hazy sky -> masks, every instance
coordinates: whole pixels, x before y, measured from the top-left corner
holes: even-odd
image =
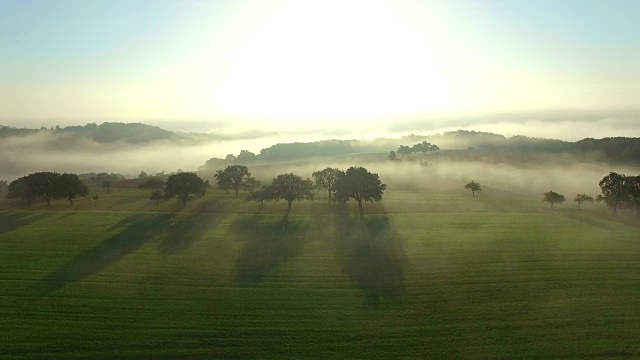
[[[640,1],[505,1],[406,1],[292,0],[258,1],[0,0],[0,123],[11,124],[31,118],[46,123],[101,121],[198,121],[270,129],[374,126],[378,123],[465,114],[560,109],[604,110],[637,107],[640,96]]]

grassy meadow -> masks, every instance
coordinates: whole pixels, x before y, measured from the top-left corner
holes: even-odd
[[[475,197],[461,188],[455,191],[400,191],[390,188],[381,202],[365,206],[366,223],[359,223],[354,205],[329,211],[325,192],[312,202],[295,202],[288,222],[283,221],[287,203],[250,203],[215,189],[184,207],[178,200],[155,202],[147,200],[148,191],[128,189],[101,190],[97,204],[90,198],[80,199],[72,206],[63,201],[28,207],[6,202],[0,204],[0,354],[6,359],[173,358],[275,359],[526,358],[640,358],[640,228],[631,218],[610,216],[600,205],[586,204],[581,211],[570,201],[551,210],[541,197],[483,188]]]

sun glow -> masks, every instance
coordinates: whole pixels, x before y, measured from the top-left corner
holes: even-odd
[[[212,77],[202,76],[200,84],[189,86],[194,91],[191,97],[210,98],[216,110],[230,116],[270,119],[274,121],[336,121],[382,118],[401,115],[411,115],[448,109],[451,105],[451,88],[457,80],[452,54],[453,50],[448,47],[446,35],[439,30],[436,22],[425,23],[424,17],[412,14],[413,9],[406,2],[403,7],[371,1],[326,1],[322,2],[282,1],[278,6],[256,10],[241,22],[245,27],[235,35],[236,41],[229,41],[223,50],[215,49],[216,54],[224,53],[226,58],[224,69],[219,75],[218,82],[208,81]]]

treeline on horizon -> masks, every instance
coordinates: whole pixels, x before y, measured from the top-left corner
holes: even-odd
[[[398,138],[379,138],[371,140],[326,140],[311,142],[279,143],[263,149],[256,153],[245,150],[236,155],[230,154],[224,159],[212,158],[201,168],[206,169],[216,168],[222,165],[282,161],[292,161],[310,158],[336,156],[365,153],[388,153],[403,145],[407,146],[424,141],[436,144],[443,150],[469,150],[503,152],[507,151],[515,152],[570,153],[580,156],[589,156],[598,160],[622,163],[640,163],[640,138],[616,137],[599,139],[587,138],[574,142],[543,138],[534,138],[520,135],[508,137],[498,134],[465,130],[458,130],[430,135],[411,135]],[[193,143],[233,139],[235,137],[200,133],[181,133],[165,130],[159,127],[138,123],[124,123],[106,122],[99,125],[92,123],[81,126],[56,127],[35,129],[18,128],[0,125],[0,139],[15,136],[27,136],[36,134],[63,135],[91,140],[102,143],[112,143],[121,142],[133,144],[144,144],[156,141],[188,142]],[[59,146],[68,147],[68,141]]]

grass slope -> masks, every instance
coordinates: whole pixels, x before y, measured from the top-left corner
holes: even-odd
[[[183,207],[176,201],[149,203],[146,191],[113,189],[100,195],[97,207],[92,199],[81,199],[72,207],[60,200],[48,208],[39,202],[31,209],[13,208],[0,211],[0,352],[4,358],[381,358],[619,358],[640,356],[640,231],[636,224],[609,216],[594,206],[581,211],[564,204],[552,212],[540,198],[528,198],[508,193],[485,191],[473,198],[467,192],[390,192],[381,203],[366,206],[367,224],[358,225],[355,208],[335,210],[328,216],[326,199],[294,204],[289,224],[282,221],[286,203],[268,203],[257,213],[261,206],[214,192]]]

